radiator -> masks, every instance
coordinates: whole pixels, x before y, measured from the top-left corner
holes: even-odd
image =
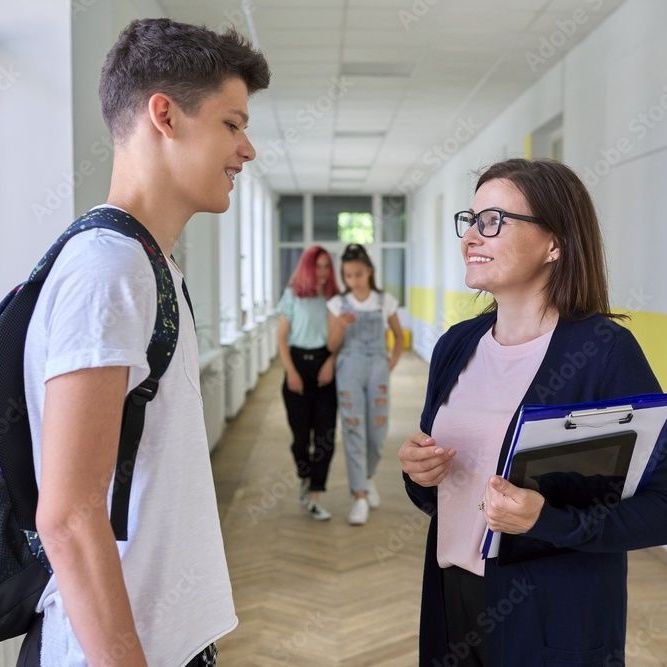
[[[224,373],[226,390],[225,393],[226,417],[231,418],[235,417],[239,412],[245,401],[246,387],[246,357],[244,348],[243,339],[239,339],[235,342],[224,346],[224,357],[225,369]]]
[[[274,315],[268,317],[266,322],[269,348],[269,356],[270,360],[274,359],[278,353],[278,344],[277,340],[278,328],[278,317]]]
[[[259,353],[259,339],[257,326],[253,325],[245,330],[244,344],[246,361],[246,390],[249,391],[254,389],[257,383],[259,372],[259,365],[258,361]]]
[[[269,343],[270,331],[267,320],[263,320],[258,326],[258,369],[260,374],[265,373],[269,368],[271,359],[270,358],[270,347]]]

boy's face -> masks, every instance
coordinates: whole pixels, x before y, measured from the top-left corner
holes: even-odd
[[[178,195],[196,211],[219,213],[226,211],[230,204],[230,193],[234,186],[234,178],[241,170],[244,163],[254,159],[255,151],[245,132],[248,120],[248,90],[241,78],[232,78],[225,81],[219,89],[204,98],[197,113],[189,116],[178,110],[175,136],[168,149],[173,182],[179,191]]]

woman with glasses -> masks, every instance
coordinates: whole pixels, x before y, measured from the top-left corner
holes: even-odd
[[[389,400],[389,375],[397,363],[401,354],[402,331],[397,313],[399,303],[391,294],[381,291],[376,284],[373,264],[365,248],[358,244],[349,244],[341,257],[341,275],[345,288],[344,293],[329,300],[329,349],[338,353],[336,373],[343,439],[350,490],[354,499],[348,518],[350,525],[362,525],[367,522],[370,508],[374,509],[380,506],[380,496],[372,478],[377,468],[388,430]],[[387,354],[386,339],[387,327],[393,331],[395,343],[389,359]]]
[[[667,543],[667,463],[663,455],[649,484],[632,498],[582,509],[550,506],[538,490],[518,488],[499,476],[522,405],[576,403],[660,391],[660,387],[636,340],[610,310],[601,234],[592,201],[582,182],[567,166],[551,161],[513,159],[493,165],[479,178],[471,208],[455,214],[468,287],[489,293],[494,299],[479,317],[454,325],[440,338],[433,352],[420,432],[404,442],[399,453],[408,494],[414,503],[432,517],[427,540],[421,616],[420,666],[624,665],[627,550]],[[481,560],[480,545],[485,528],[520,536],[521,541],[563,548],[559,554],[500,566],[495,559]]]
[[[299,501],[307,510],[310,517],[319,521],[331,519],[331,514],[320,503],[320,494],[325,491],[329,468],[334,449],[337,401],[334,373],[334,359],[327,348],[328,329],[326,300],[339,293],[330,254],[321,246],[312,246],[303,253],[277,307],[279,315],[278,338],[279,355],[286,373],[282,391],[289,424],[293,435],[292,450],[299,480]]]

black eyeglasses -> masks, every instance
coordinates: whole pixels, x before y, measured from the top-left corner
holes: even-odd
[[[470,211],[461,211],[455,214],[455,218],[456,232],[458,237],[462,238],[467,230],[476,224],[479,232],[482,236],[489,237],[493,237],[498,235],[505,219],[507,218],[530,222],[539,222],[539,219],[531,216],[510,213],[498,208],[491,208],[480,211],[477,215]]]

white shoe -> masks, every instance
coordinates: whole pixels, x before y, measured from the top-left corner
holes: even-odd
[[[307,478],[301,478],[299,486],[299,504],[306,507],[309,501],[308,497],[310,486],[310,480]]]
[[[372,479],[368,479],[368,492],[367,496],[368,504],[371,509],[377,509],[380,505],[380,497],[374,482]]]
[[[324,521],[330,519],[332,515],[323,507],[316,502],[308,501],[307,506],[308,512],[312,519],[319,521]]]
[[[362,525],[367,522],[369,514],[369,504],[366,498],[359,498],[355,500],[348,516],[348,521],[350,525]]]

